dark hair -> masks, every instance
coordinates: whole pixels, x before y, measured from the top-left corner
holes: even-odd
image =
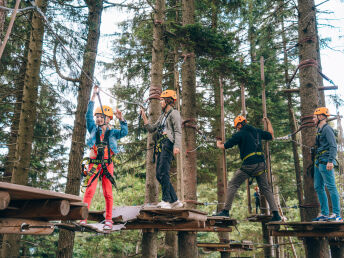
[[[166,104],[169,105],[174,105],[174,99],[170,97],[166,98],[164,98]]]

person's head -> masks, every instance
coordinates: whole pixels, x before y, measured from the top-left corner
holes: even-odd
[[[166,90],[162,92],[160,96],[160,101],[161,107],[163,111],[168,107],[166,106],[173,106],[177,98],[176,93],[174,90]]]
[[[245,124],[246,126],[247,121],[245,117],[240,115],[238,116],[234,119],[234,126],[237,130],[241,130],[241,129]]]
[[[104,113],[105,117],[105,122],[104,119],[101,107],[97,107],[94,113],[96,125],[100,125],[109,124],[109,123],[113,118],[113,109],[111,107],[104,105],[103,108]]]
[[[255,186],[255,191],[259,191],[259,187],[257,186]]]
[[[331,115],[330,114],[328,108],[324,107],[321,107],[317,108],[314,112],[313,117],[313,121],[316,126],[318,126],[320,122],[325,121],[327,121],[327,117]]]

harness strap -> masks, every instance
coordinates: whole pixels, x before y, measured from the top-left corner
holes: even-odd
[[[263,156],[263,153],[261,152],[253,152],[245,156],[242,160],[243,163],[247,158],[248,158],[255,155],[262,156]]]
[[[267,171],[266,169],[264,170],[263,170],[259,172],[255,175],[254,176],[250,176],[249,184],[250,186],[253,182],[254,178],[255,178],[261,175]]]

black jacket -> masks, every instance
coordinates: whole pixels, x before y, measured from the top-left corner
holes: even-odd
[[[241,130],[236,133],[229,139],[228,139],[224,145],[225,149],[227,149],[237,145],[239,146],[241,160],[251,153],[256,152],[262,152],[262,147],[261,140],[271,140],[272,136],[270,133],[246,124]],[[254,155],[244,160],[243,165],[248,165],[255,164],[260,162],[264,162],[264,156]]]

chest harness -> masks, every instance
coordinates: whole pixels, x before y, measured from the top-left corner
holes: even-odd
[[[101,137],[100,129],[97,127],[96,136],[96,143],[93,148],[97,151],[97,155],[95,159],[85,158],[82,163],[82,177],[86,177],[84,181],[84,185],[81,187],[89,187],[100,174],[101,170],[103,171],[103,175],[110,181],[113,186],[117,189],[117,186],[113,176],[109,172],[106,165],[112,163],[113,161],[111,157],[111,152],[109,142],[109,136],[110,130],[106,130],[103,137]],[[104,160],[104,153],[107,148],[108,158]],[[88,172],[85,166],[93,164],[91,169]],[[89,179],[96,173],[90,183]],[[99,164],[101,164],[101,169],[97,170]]]
[[[249,130],[249,133],[252,137],[254,139],[255,151],[246,155],[242,160],[242,165],[246,159],[255,155],[264,157],[264,153],[258,150],[261,149],[261,141],[259,132],[257,130],[257,133],[256,138]],[[254,175],[252,175],[248,174],[245,170],[241,168],[241,170],[250,176],[249,185],[251,185],[254,179],[255,178],[266,172],[266,169],[261,171],[260,171]]]
[[[163,134],[164,131],[166,126],[167,119],[173,110],[172,108],[167,114],[165,114],[158,126],[156,135],[154,139],[154,152],[152,162],[154,164],[156,159],[155,154],[161,153],[163,146],[163,141],[168,138],[166,134]]]
[[[318,133],[317,131],[316,138],[315,150],[314,165],[318,168],[317,163],[325,165],[328,163],[326,162],[321,161],[320,162],[319,157],[322,155],[327,152],[328,152],[328,150],[324,150],[318,153],[316,150],[317,150],[318,147],[319,149],[320,144],[320,140],[321,134],[323,130],[328,124],[325,124],[321,129]]]

